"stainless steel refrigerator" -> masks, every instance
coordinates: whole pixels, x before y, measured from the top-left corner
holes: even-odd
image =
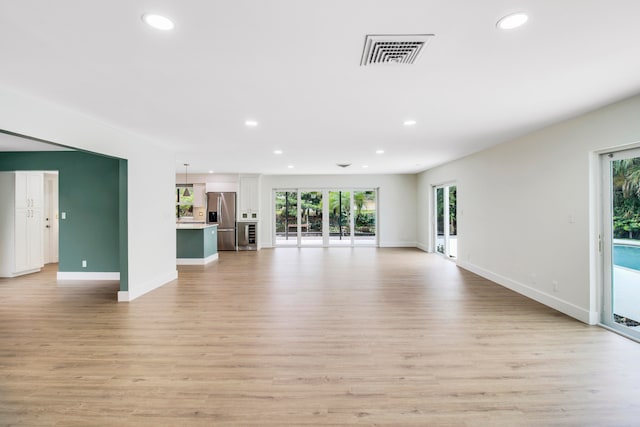
[[[217,232],[218,238],[218,250],[237,250],[236,233],[236,192],[208,192],[207,197],[208,223],[213,223],[218,224],[218,228]]]

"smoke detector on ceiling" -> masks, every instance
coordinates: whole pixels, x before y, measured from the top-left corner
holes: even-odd
[[[418,35],[366,35],[365,42],[361,62],[361,66],[380,64],[413,64],[418,58],[434,34],[420,34]]]

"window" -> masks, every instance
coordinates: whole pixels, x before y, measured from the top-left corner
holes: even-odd
[[[343,246],[352,247],[357,245],[368,246],[377,246],[377,189],[358,190],[350,189],[321,190],[315,189],[274,190],[274,246],[291,246],[295,247],[310,246],[324,247],[331,246]]]
[[[354,227],[354,243],[357,245],[375,245],[376,241],[376,191],[354,191],[354,208],[355,212]]]
[[[298,219],[298,202],[297,191],[277,191],[275,194],[275,233],[277,245],[294,246],[298,245],[297,229]]]
[[[191,218],[193,217],[193,205],[194,191],[192,186],[178,185],[176,187],[176,218],[179,219],[184,217]],[[185,191],[188,189],[189,190],[188,195],[185,195]]]

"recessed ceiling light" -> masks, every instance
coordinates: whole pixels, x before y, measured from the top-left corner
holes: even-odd
[[[417,122],[414,120],[407,120],[402,123],[406,126],[411,126],[416,124]]]
[[[277,155],[283,154],[283,151],[281,150],[274,150],[273,153]]]
[[[208,172],[209,174],[213,174],[214,171],[213,170],[209,170]]]
[[[154,14],[145,14],[141,17],[143,21],[150,26],[157,29],[166,31],[174,29],[175,24],[168,18],[160,15]]]
[[[368,165],[362,165],[362,168],[368,168]]]
[[[525,24],[528,20],[528,15],[521,12],[516,12],[518,13],[513,13],[505,16],[500,19],[496,24],[499,29],[506,30],[514,29],[519,27]]]
[[[254,127],[258,126],[258,122],[254,120],[246,120],[245,123],[246,126],[250,127]]]
[[[289,169],[293,169],[294,167],[294,165],[289,165],[287,166]]]
[[[378,150],[377,149],[376,154],[384,154],[384,150]]]

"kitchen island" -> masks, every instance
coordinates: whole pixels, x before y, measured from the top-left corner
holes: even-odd
[[[176,223],[177,241],[177,256],[176,265],[204,265],[218,259],[217,236],[217,224],[187,223]]]

